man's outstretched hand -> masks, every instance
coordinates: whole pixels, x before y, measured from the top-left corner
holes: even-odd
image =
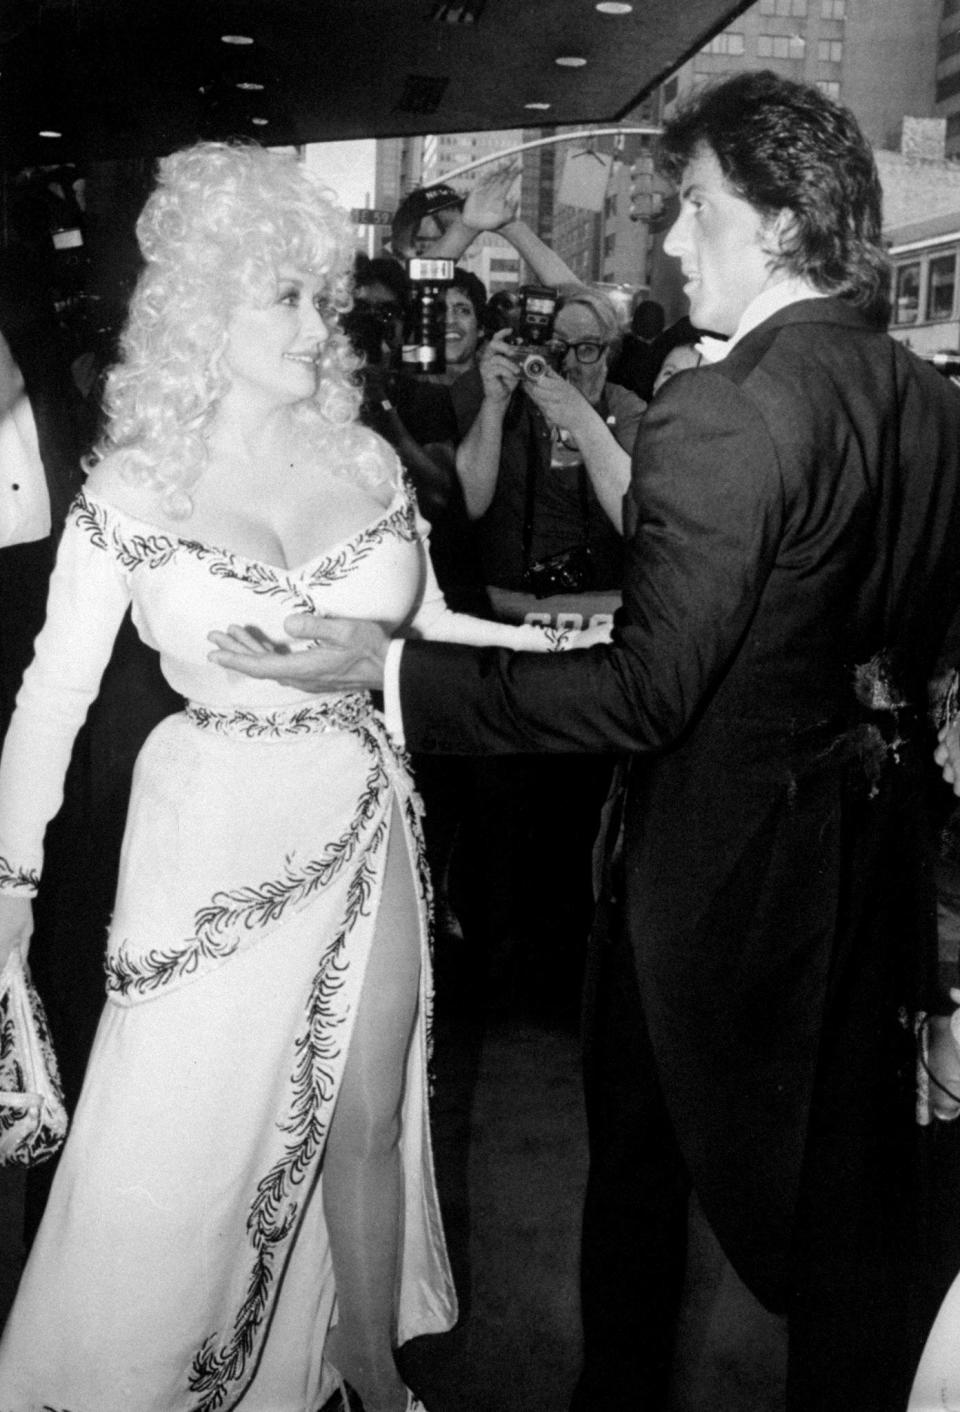
[[[288,636],[309,642],[309,649],[299,650],[273,642],[258,631],[233,624],[224,632],[213,631],[207,636],[216,649],[209,654],[209,660],[225,668],[310,693],[379,689],[383,682],[383,666],[390,637],[377,623],[363,620],[335,619],[320,615],[296,614],[285,619],[284,629]]]

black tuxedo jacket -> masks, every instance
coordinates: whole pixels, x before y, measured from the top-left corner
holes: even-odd
[[[640,429],[625,508],[625,596],[611,647],[544,656],[410,642],[401,657],[401,704],[409,748],[429,752],[626,752],[631,758],[623,840],[627,918],[660,1083],[694,1183],[717,1234],[748,1284],[772,1307],[817,1298],[836,1243],[863,1263],[884,1202],[901,1202],[904,1170],[890,1124],[909,1121],[909,1068],[904,1021],[920,928],[930,900],[917,867],[916,761],[929,758],[929,743],[917,744],[923,690],[960,596],[960,393],[840,300],[816,299],[793,304],[744,337],[721,363],[676,376],[657,395]],[[813,1259],[819,1276],[798,1268]]]

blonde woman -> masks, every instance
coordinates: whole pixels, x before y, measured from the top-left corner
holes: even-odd
[[[0,763],[0,960],[28,942],[46,820],[55,813],[69,753],[127,607],[187,708],[156,727],[138,758],[106,962],[107,999],[84,1090],[0,1351],[0,1408],[53,1407],[88,1412],[314,1412],[348,1379],[371,1412],[422,1410],[393,1361],[398,1342],[452,1325],[457,1312],[434,1185],[425,1093],[430,1001],[426,884],[417,801],[405,766],[367,692],[309,696],[292,685],[255,681],[217,665],[216,650],[231,641],[295,652],[284,619],[303,610],[375,619],[407,634],[546,649],[556,638],[451,615],[436,592],[420,520],[388,445],[356,423],[355,361],[336,319],[349,305],[350,242],[344,215],[295,159],[253,148],[204,143],[166,158],[137,228],[145,263],[107,395],[107,433],[68,520],[42,632]]]

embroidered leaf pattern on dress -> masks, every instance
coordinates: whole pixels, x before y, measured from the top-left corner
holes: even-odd
[[[331,1064],[342,1054],[336,1031],[344,1018],[337,1015],[334,1003],[348,965],[345,953],[350,933],[367,911],[380,851],[385,845],[388,824],[383,818],[372,836],[363,862],[351,878],[344,918],[316,973],[307,1004],[305,1028],[295,1039],[296,1062],[291,1076],[292,1094],[289,1115],[277,1124],[290,1138],[283,1156],[259,1183],[245,1226],[254,1257],[245,1295],[227,1343],[219,1346],[217,1334],[209,1335],[194,1360],[189,1389],[203,1395],[191,1412],[216,1412],[242,1379],[262,1331],[277,1274],[276,1266],[300,1213],[297,1193],[321,1154],[327,1123],[322,1113],[330,1107],[336,1086]]]
[[[163,532],[124,534],[119,524],[112,523],[105,508],[94,504],[81,493],[74,502],[73,512],[77,524],[88,536],[95,547],[111,550],[124,569],[131,570],[142,566],[157,569],[170,562],[176,551],[179,541]]]
[[[202,728],[229,735],[240,735],[248,739],[274,739],[316,732],[318,728],[352,730],[369,718],[372,710],[369,694],[357,692],[347,694],[293,711],[281,710],[270,712],[237,709],[229,713],[219,712],[196,703],[189,703],[186,709],[187,716]]]
[[[106,508],[94,504],[81,492],[74,502],[73,512],[79,525],[97,547],[110,549],[125,570],[157,569],[170,562],[179,551],[204,562],[213,577],[240,583],[257,595],[280,598],[294,611],[312,611],[315,605],[309,589],[346,578],[365,559],[383,539],[392,536],[412,543],[417,537],[414,506],[407,494],[396,508],[356,534],[328,555],[306,574],[303,569],[284,570],[190,538],[183,538],[158,530],[152,533],[125,532],[119,521],[123,515],[109,516]]]
[[[12,863],[5,857],[0,854],[0,885],[5,891],[28,890],[32,893],[38,889],[40,880],[38,870],[18,866]]]
[[[194,914],[195,934],[168,950],[153,949],[142,956],[135,956],[126,942],[106,962],[107,990],[121,995],[152,993],[173,980],[194,974],[202,962],[214,962],[232,954],[241,944],[242,932],[277,924],[288,909],[301,905],[336,878],[354,856],[366,830],[381,808],[384,791],[390,780],[376,750],[354,816],[344,834],[327,844],[321,856],[295,869],[288,860],[282,876],[254,885],[221,891]]]
[[[368,527],[337,551],[326,557],[310,574],[307,581],[312,586],[317,587],[346,578],[374,549],[383,538],[390,535],[409,542],[415,542],[417,536],[413,507],[406,498],[390,515]]]

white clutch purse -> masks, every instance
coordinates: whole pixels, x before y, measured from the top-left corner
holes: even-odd
[[[66,1133],[68,1120],[45,1012],[19,951],[14,950],[0,976],[0,1165],[33,1165],[53,1155],[62,1145]]]

